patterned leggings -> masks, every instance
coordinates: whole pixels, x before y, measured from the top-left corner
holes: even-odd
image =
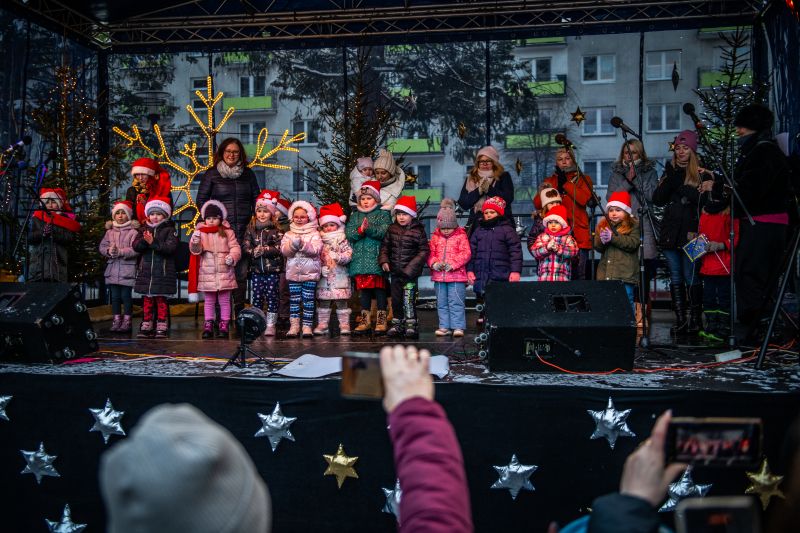
[[[279,291],[280,275],[276,273],[265,274],[252,272],[252,286],[253,290],[252,297],[252,306],[262,310],[265,299],[267,306],[267,311],[273,313],[277,313],[279,309]]]
[[[156,320],[160,322],[164,322],[168,320],[168,306],[166,296],[143,296],[143,320],[147,322],[152,322],[154,318],[154,313],[156,316]]]
[[[316,281],[311,281],[299,282],[289,281],[290,301],[290,318],[300,318],[301,301],[302,299],[302,313],[303,325],[312,327],[315,309]]]

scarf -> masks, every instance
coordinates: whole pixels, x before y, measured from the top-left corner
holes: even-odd
[[[563,236],[568,234],[572,231],[571,230],[570,226],[561,227],[563,228],[557,232],[551,232],[545,225],[545,233],[552,237],[558,237]]]
[[[379,208],[381,204],[380,203],[376,203],[373,207],[368,210],[366,210],[359,205],[357,206],[356,207],[359,212],[366,214],[371,212]]]
[[[190,260],[188,272],[188,293],[190,297],[190,301],[197,301],[197,287],[201,255],[190,254]],[[203,225],[195,228],[199,231],[206,234],[218,233],[223,226],[207,226]],[[194,298],[190,295],[195,295]]]
[[[316,222],[309,222],[303,225],[298,226],[293,221],[290,225],[290,231],[297,234],[302,235],[309,234],[313,232],[318,232],[318,227]]]
[[[154,230],[164,223],[165,222],[169,220],[168,218],[164,218],[162,221],[156,224],[154,224],[148,220],[147,219],[146,226],[147,226],[154,229]]]
[[[216,168],[219,173],[223,178],[232,179],[237,179],[242,175],[244,167],[241,163],[233,167],[228,166],[224,161],[217,162]]]
[[[497,178],[495,174],[494,170],[478,170],[477,172],[480,178],[478,181],[473,180],[472,175],[468,174],[465,184],[465,188],[468,193],[478,189],[480,194],[478,201],[474,205],[472,210],[476,213],[481,213],[483,204],[487,198],[487,194],[489,189],[495,182]]]
[[[65,229],[76,234],[81,229],[81,225],[74,219],[74,215],[70,213],[66,214],[62,214],[59,212],[50,212],[48,213],[42,210],[36,210],[33,216],[46,224],[51,224]]]
[[[112,221],[112,223],[113,227],[122,230],[120,229],[125,229],[132,226],[132,220],[129,220],[125,222],[120,224],[115,221]]]

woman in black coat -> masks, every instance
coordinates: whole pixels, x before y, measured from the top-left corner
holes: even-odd
[[[511,205],[514,200],[514,185],[510,175],[499,162],[499,154],[495,148],[489,145],[482,148],[478,151],[474,166],[467,176],[458,200],[459,207],[470,214],[467,223],[468,232],[471,235],[479,221],[483,219],[482,210],[482,205],[487,198],[498,196],[504,200],[506,206],[505,215],[509,220],[513,220],[513,215],[511,211]]]

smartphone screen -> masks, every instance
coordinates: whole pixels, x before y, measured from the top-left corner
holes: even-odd
[[[382,399],[384,393],[379,354],[362,352],[345,352],[342,358],[342,368],[341,391],[342,396],[349,398],[362,399]]]
[[[696,465],[716,467],[756,467],[761,457],[762,421],[758,418],[700,418],[678,417],[672,419],[669,427],[666,446],[668,462],[684,462]]]
[[[677,533],[761,533],[760,512],[756,507],[756,499],[744,496],[689,498],[678,503],[675,514],[675,522]]]

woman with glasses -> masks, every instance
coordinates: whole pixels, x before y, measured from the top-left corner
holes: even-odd
[[[499,196],[506,202],[505,218],[512,219],[511,205],[514,200],[514,185],[510,175],[499,162],[499,154],[495,148],[490,145],[482,148],[478,151],[474,166],[468,174],[459,197],[458,204],[464,210],[470,212],[467,224],[468,231],[470,235],[477,224],[483,218],[482,207],[485,200],[490,197]]]

